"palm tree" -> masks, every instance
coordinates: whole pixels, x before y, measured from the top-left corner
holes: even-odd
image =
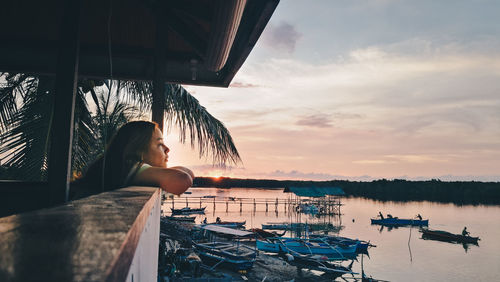
[[[46,179],[47,163],[47,153],[51,142],[48,134],[50,130],[54,81],[52,77],[40,76],[35,77],[24,74],[0,73],[0,164],[11,169],[11,177],[33,180]],[[121,125],[132,119],[145,118],[136,112],[150,112],[152,100],[152,82],[120,81],[100,81],[83,79],[79,81],[75,107],[75,128],[73,144],[73,171],[77,173],[82,171],[98,154],[102,153],[108,140]],[[179,127],[180,141],[184,143],[189,135],[192,148],[197,145],[200,156],[211,156],[214,164],[238,163],[240,158],[231,136],[223,124],[215,118],[182,86],[173,84],[166,84],[166,101],[165,108],[167,128]]]

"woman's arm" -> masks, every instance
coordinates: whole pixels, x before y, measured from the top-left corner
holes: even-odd
[[[194,179],[195,177],[193,172],[189,169],[185,167],[180,166],[176,166],[174,167],[169,167],[172,169],[176,169],[180,170],[189,174],[194,181]]]
[[[173,194],[180,195],[190,187],[191,187],[193,183],[193,179],[194,175],[189,169],[181,167],[166,168],[156,167],[149,167],[141,171],[134,177],[133,184],[139,185],[158,186],[162,188],[165,191]]]

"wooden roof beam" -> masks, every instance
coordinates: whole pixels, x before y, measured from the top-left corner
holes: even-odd
[[[166,15],[166,22],[170,30],[174,32],[188,44],[199,57],[199,59],[204,60],[207,48],[207,39],[199,32],[201,29],[193,23],[187,23],[183,18],[179,16],[173,11],[169,10]]]

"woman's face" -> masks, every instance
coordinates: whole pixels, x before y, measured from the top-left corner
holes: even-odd
[[[152,137],[152,138],[147,150],[143,155],[143,161],[148,164],[152,166],[161,167],[167,167],[168,156],[169,148],[164,144],[162,132],[156,127]]]

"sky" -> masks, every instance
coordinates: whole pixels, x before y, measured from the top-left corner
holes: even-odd
[[[179,143],[174,131],[165,137],[170,148],[170,165],[182,165],[192,168],[197,176],[221,176],[243,178],[323,180],[342,179],[367,181],[380,179],[500,181],[500,1],[465,0],[433,1],[358,0],[320,1],[281,0],[258,42],[228,88],[185,86],[209,112],[225,124],[232,135],[243,162],[223,168],[213,166],[210,159],[200,158],[197,151]]]

